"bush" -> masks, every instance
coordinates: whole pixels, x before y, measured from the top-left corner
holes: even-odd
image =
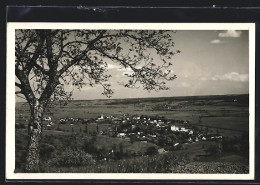
[[[183,144],[179,144],[178,146],[177,144],[176,150],[184,150],[185,148]]]
[[[89,165],[95,164],[95,161],[90,154],[85,153],[83,150],[77,150],[67,149],[60,155],[55,157],[48,161],[48,164],[51,166],[73,167]]]
[[[50,158],[55,151],[55,147],[53,145],[46,143],[44,143],[40,145],[40,156],[43,160],[44,159]]]
[[[158,154],[158,150],[153,146],[149,146],[151,147],[148,147],[146,152],[144,153],[147,155],[153,155]]]
[[[214,142],[212,143],[211,143],[206,146],[206,150],[205,151],[211,155],[217,155],[221,153],[222,151],[222,147],[221,143]]]
[[[88,153],[92,154],[96,154],[97,150],[94,144],[95,140],[96,142],[96,137],[94,137],[90,140],[85,140],[83,146],[83,150]]]

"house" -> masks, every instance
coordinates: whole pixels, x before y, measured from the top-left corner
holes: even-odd
[[[102,113],[101,116],[97,118],[96,122],[97,121],[101,121],[104,120],[104,117]]]
[[[180,131],[185,132],[186,132],[186,130],[183,126],[182,128],[181,126]]]
[[[171,131],[179,131],[179,127],[175,125],[172,125],[171,127]]]
[[[121,137],[122,138],[126,136],[126,134],[124,133],[119,133],[118,132],[117,137]]]

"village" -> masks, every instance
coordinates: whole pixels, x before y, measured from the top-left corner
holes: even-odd
[[[58,122],[56,122],[50,117],[44,117],[44,128],[48,130],[56,130],[61,131],[74,132],[79,125],[84,125],[83,130],[80,126],[79,132],[89,135],[89,136],[106,135],[110,137],[116,137],[132,143],[135,142],[148,143],[152,143],[158,146],[158,153],[169,151],[184,149],[183,144],[187,144],[197,142],[201,142],[211,140],[221,140],[222,136],[217,132],[213,134],[209,134],[207,130],[208,128],[203,129],[199,128],[192,124],[187,120],[169,120],[163,117],[147,116],[144,115],[140,116],[125,114],[114,116],[104,116],[103,114],[95,119],[71,118],[60,118]],[[61,129],[66,125],[67,130]]]
[[[248,166],[247,162],[248,154],[248,135],[244,132],[245,128],[239,130],[239,121],[244,117],[234,117],[239,114],[233,111],[227,112],[228,116],[234,116],[228,121],[223,115],[222,109],[214,104],[214,108],[220,108],[215,111],[210,110],[210,116],[199,111],[195,116],[189,116],[189,114],[180,114],[176,111],[170,111],[165,114],[163,112],[145,109],[144,111],[123,110],[122,105],[108,105],[108,102],[94,101],[85,106],[85,102],[73,102],[62,109],[55,108],[51,111],[47,111],[42,119],[42,142],[40,147],[41,153],[41,159],[56,172],[57,168],[63,170],[80,166],[79,173],[83,167],[85,172],[111,172],[112,168],[119,172],[137,172],[150,171],[152,166],[152,172],[172,170],[176,170],[176,173],[183,172],[190,170],[196,172],[201,169],[201,166],[205,166],[203,172],[208,173],[211,168],[213,173],[217,164],[221,164],[231,156],[237,156],[230,162],[235,162],[232,168],[228,162],[228,171],[237,170],[242,173],[249,171],[243,166]],[[26,151],[27,125],[30,118],[24,104],[17,112],[15,125],[17,149],[16,154],[17,158],[16,165],[20,169],[24,163]],[[165,103],[147,103],[149,108],[156,107],[156,104],[167,104]],[[234,97],[227,96],[228,104],[232,100],[233,103]],[[198,102],[202,101],[200,98],[198,101],[190,102],[193,107]],[[184,161],[187,168],[183,171],[183,165],[180,161]],[[236,128],[231,122],[236,118]],[[173,165],[168,165],[168,161],[172,161]],[[241,160],[243,164],[237,163],[237,160]],[[179,168],[171,168],[175,165],[179,166]],[[209,111],[209,109],[205,105],[204,109]],[[189,164],[192,164],[193,168],[189,168]],[[227,101],[221,101],[221,105]],[[167,109],[172,105],[169,103]],[[238,101],[241,105],[243,101]],[[178,101],[183,103],[182,99]]]

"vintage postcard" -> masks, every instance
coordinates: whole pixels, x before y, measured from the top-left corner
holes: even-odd
[[[255,25],[251,23],[194,23],[190,24],[158,23],[11,23],[7,23],[7,84],[6,147],[6,179],[13,179],[160,179],[175,180],[254,180],[255,146],[255,122],[254,118],[255,96]]]

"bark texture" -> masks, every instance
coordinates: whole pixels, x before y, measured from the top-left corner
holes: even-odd
[[[39,163],[40,159],[39,154],[39,149],[40,141],[42,133],[42,122],[43,106],[39,103],[38,99],[37,101],[36,99],[31,107],[31,117],[30,122],[28,126],[28,151],[26,159],[26,162],[25,171],[31,173],[40,171],[39,170]]]

